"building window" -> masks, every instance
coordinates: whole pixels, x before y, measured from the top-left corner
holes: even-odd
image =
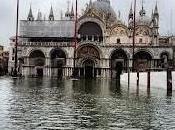
[[[139,43],[143,43],[143,39],[141,37],[139,40]]]
[[[12,61],[14,61],[14,57],[12,57]]]
[[[12,51],[13,55],[15,53],[15,49],[13,47],[13,53]]]
[[[121,42],[120,38],[117,39],[117,44],[120,44]]]

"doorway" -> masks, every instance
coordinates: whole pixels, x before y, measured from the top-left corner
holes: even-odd
[[[60,79],[62,79],[63,75],[63,69],[62,68],[58,68],[57,74],[57,78]]]
[[[94,61],[93,61],[89,59],[83,62],[85,63],[83,63],[84,69],[84,77],[87,79],[91,79],[95,77],[94,72],[94,65],[95,67]]]
[[[123,63],[121,62],[116,62],[115,71],[116,69],[116,79],[120,79],[121,73],[122,75],[123,67]]]
[[[37,71],[37,76],[39,77],[43,77],[43,69],[42,68],[38,68]]]

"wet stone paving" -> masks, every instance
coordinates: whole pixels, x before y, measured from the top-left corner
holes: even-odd
[[[80,130],[87,129],[112,130],[162,130],[175,130],[175,97],[173,92],[172,96],[168,96],[165,89],[151,88],[150,93],[145,86],[140,86],[139,89],[134,85],[129,88],[123,82],[120,87],[116,85],[116,81],[112,80],[80,80],[76,81],[68,80],[64,80],[60,81],[56,79],[13,79],[5,77],[0,77],[0,130],[63,130],[61,129],[72,130],[76,129]]]

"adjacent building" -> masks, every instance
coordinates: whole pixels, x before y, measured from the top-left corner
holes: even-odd
[[[0,75],[3,75],[3,71],[2,73],[3,69],[3,46],[0,46]]]
[[[173,66],[175,38],[173,37],[161,36],[159,33],[160,24],[159,23],[160,17],[157,3],[153,10],[152,14],[148,14],[143,5],[137,14],[136,21],[136,32],[134,48],[133,47],[133,20],[134,15],[132,5],[128,13],[128,23],[123,22],[119,12],[118,16],[113,9],[110,0],[96,0],[94,1],[90,0],[86,7],[85,7],[82,15],[78,17],[77,29],[75,29],[75,13],[73,5],[71,9],[68,8],[64,16],[62,15],[60,20],[55,19],[55,15],[52,6],[48,17],[43,17],[42,13],[38,12],[37,18],[34,17],[31,6],[30,8],[28,16],[26,20],[20,20],[20,37],[18,43],[18,71],[24,76],[34,76],[59,77],[70,77],[75,69],[77,77],[90,77],[111,78],[115,78],[119,71],[127,72],[128,70],[132,68],[137,71],[144,71],[148,69],[156,70]],[[9,70],[13,70],[14,62],[14,51],[15,39],[11,37],[11,43],[12,47],[10,53]],[[75,41],[75,30],[77,30],[77,36]],[[74,44],[76,40],[78,44]]]
[[[8,73],[8,64],[9,52],[4,50],[4,47],[2,46],[0,46],[0,76],[4,75]]]

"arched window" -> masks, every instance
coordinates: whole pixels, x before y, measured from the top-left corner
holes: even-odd
[[[101,27],[96,23],[94,22],[84,22],[86,23],[82,24],[78,31],[78,33],[81,37],[81,39],[86,40],[92,40],[92,39],[96,40],[103,41],[103,36]]]

